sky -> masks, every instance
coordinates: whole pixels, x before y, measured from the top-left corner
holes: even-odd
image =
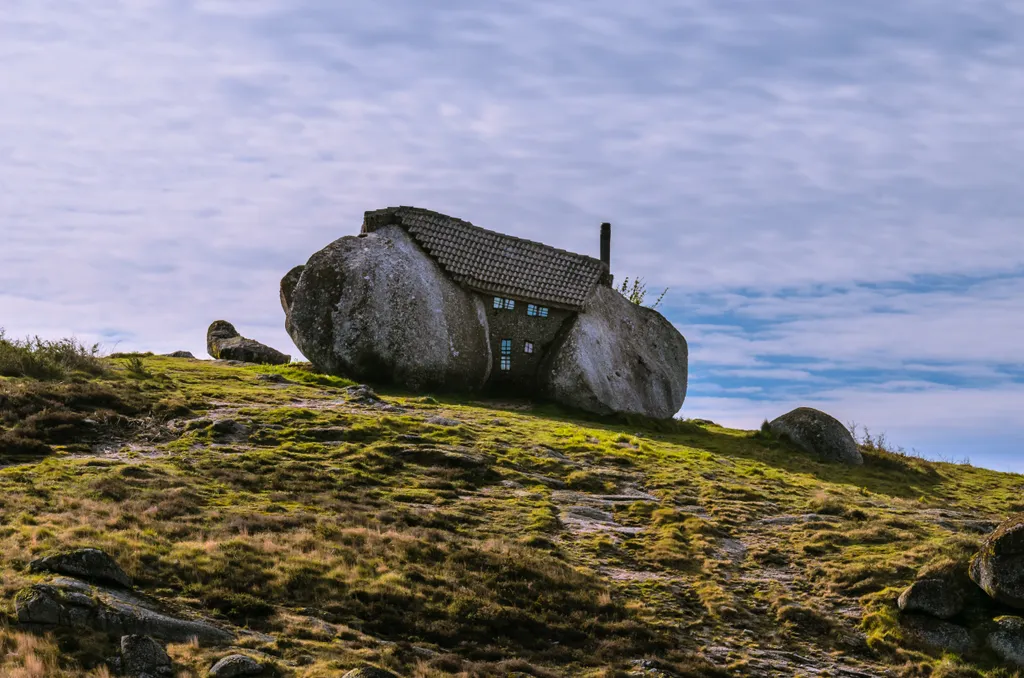
[[[681,415],[748,429],[799,405],[815,406],[921,455],[1024,473],[1024,203],[1019,199],[1024,135],[1024,7],[1020,2],[753,0],[492,0],[348,0],[5,0],[0,23],[0,322],[9,336],[75,337],[111,350],[205,351],[205,329],[215,318],[231,320],[242,333],[301,357],[285,332],[277,293],[281,275],[336,238],[357,233],[365,210],[411,204],[465,219],[481,226],[596,256],[600,222],[613,223],[612,268],[618,278],[643,276],[653,296],[668,287],[662,311],[689,340],[689,390]]]

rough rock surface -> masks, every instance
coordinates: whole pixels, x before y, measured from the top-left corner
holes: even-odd
[[[72,576],[96,583],[113,584],[127,588],[131,586],[131,579],[115,561],[107,554],[99,549],[91,548],[83,548],[36,559],[30,563],[30,572],[50,572]]]
[[[133,678],[147,676],[173,676],[172,662],[162,645],[152,637],[140,635],[126,635],[121,638],[120,644],[123,674]]]
[[[1024,619],[1014,616],[1004,616],[994,619],[995,629],[987,636],[986,643],[991,650],[1004,661],[1024,668]]]
[[[784,435],[800,448],[827,461],[833,461],[851,465],[863,465],[863,458],[851,433],[844,425],[830,415],[812,408],[799,407],[781,416],[770,422],[771,431],[777,435]]]
[[[244,676],[257,676],[263,674],[263,666],[257,661],[249,656],[238,654],[234,654],[222,658],[210,669],[209,676],[212,678],[234,678]]]
[[[244,362],[264,364],[286,364],[290,362],[291,357],[257,341],[242,337],[231,323],[223,320],[217,320],[210,325],[207,335],[207,349],[212,358],[223,360],[234,360]]]
[[[943,619],[948,619],[958,614],[964,608],[964,599],[961,590],[951,583],[942,579],[923,579],[914,582],[900,594],[898,601],[899,610],[906,612],[919,612]]]
[[[183,351],[175,351],[170,353],[164,354],[163,353],[164,357],[195,359],[195,356],[191,352],[182,350]]]
[[[1005,521],[991,534],[985,539],[979,552],[971,562],[969,573],[972,580],[991,597],[1007,605],[1024,610],[1024,516],[1016,516]]]
[[[374,667],[365,667],[352,670],[342,676],[342,678],[398,678],[397,675],[388,671]]]
[[[933,649],[946,650],[963,655],[973,650],[974,646],[969,631],[965,628],[956,624],[925,615],[915,614],[905,614],[900,616],[900,624],[906,637],[915,642]]]
[[[295,268],[282,279],[281,296],[286,316],[286,328],[302,353],[320,371],[373,382],[391,382],[413,390],[431,389],[478,390],[489,377],[491,359],[483,301],[462,289],[424,252],[400,226],[388,226],[361,237],[346,235],[313,255],[297,275]]]
[[[549,359],[545,389],[552,398],[565,405],[600,414],[622,413],[639,414],[657,418],[670,418],[678,412],[684,401],[687,386],[688,348],[685,338],[659,312],[634,304],[611,287],[597,286],[582,313],[574,320],[563,341]]]
[[[160,610],[154,604],[128,592],[97,587],[78,580],[61,577],[48,584],[38,584],[19,591],[15,598],[15,609],[19,622],[25,624],[38,624],[99,630],[115,635],[149,635],[170,642],[186,642],[195,636],[200,642],[211,643],[227,642],[233,639],[233,634],[208,622],[178,618]]]

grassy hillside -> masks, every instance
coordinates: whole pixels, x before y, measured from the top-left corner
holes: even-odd
[[[945,570],[969,557],[993,522],[1024,508],[1024,477],[867,449],[864,468],[824,465],[761,432],[729,430],[704,421],[665,425],[589,420],[529,403],[464,400],[381,392],[379,399],[343,380],[314,374],[301,366],[270,368],[148,356],[64,361],[54,348],[50,368],[21,369],[0,351],[0,375],[0,387],[0,564],[6,625],[0,632],[0,674],[15,676],[106,676],[101,660],[115,652],[108,638],[72,630],[39,637],[17,627],[12,600],[18,590],[43,578],[27,570],[31,559],[66,547],[95,546],[114,556],[142,591],[175,607],[254,632],[239,642],[243,648],[274,660],[283,676],[333,676],[369,662],[405,676],[726,676],[730,675],[925,676],[1015,675],[985,663],[968,665],[908,647],[894,622],[898,591],[922,572]],[[168,648],[184,675],[201,675],[225,649],[185,644]]]

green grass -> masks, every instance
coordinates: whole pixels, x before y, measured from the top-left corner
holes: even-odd
[[[143,591],[226,623],[275,635],[274,643],[250,639],[245,646],[277,658],[288,676],[330,676],[367,662],[420,678],[451,675],[625,676],[637,660],[655,658],[665,670],[685,676],[735,675],[756,658],[747,652],[761,644],[803,653],[810,647],[909,675],[957,675],[948,661],[903,646],[892,613],[895,594],[918,575],[961,571],[978,540],[953,534],[929,517],[937,509],[997,520],[1020,508],[1020,476],[868,449],[863,468],[821,464],[769,435],[699,423],[581,417],[554,407],[381,391],[395,412],[350,402],[345,379],[315,374],[306,364],[256,368],[133,353],[37,379],[24,370],[0,381],[0,563],[6,621],[13,628],[13,593],[41,577],[27,572],[30,559],[59,548],[96,545],[115,556]],[[38,652],[54,675],[85,675],[111,646],[103,638],[73,646],[59,633],[51,646],[39,639]],[[611,505],[596,504],[620,529],[578,533],[565,518],[569,506],[619,495]],[[217,651],[185,645],[170,648],[185,675],[201,675]],[[716,670],[699,658],[703,647],[727,644],[738,656]],[[955,669],[1001,676],[985,656]],[[656,498],[621,499],[629,489],[640,489]],[[772,518],[810,515],[818,517],[779,525]],[[32,643],[13,629],[5,644]],[[428,423],[433,416],[457,421],[455,426]]]

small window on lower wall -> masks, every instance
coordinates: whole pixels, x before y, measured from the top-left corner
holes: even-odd
[[[528,354],[532,354],[534,351],[534,345],[531,341],[526,341],[524,344],[524,352]]]
[[[538,312],[539,317],[545,318],[548,317],[549,309],[546,307],[539,307]]]
[[[501,356],[500,361],[500,369],[503,371],[510,371],[511,367],[511,356]]]

